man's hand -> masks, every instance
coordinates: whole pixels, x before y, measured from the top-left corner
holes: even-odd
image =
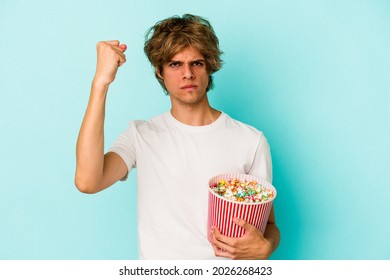
[[[213,246],[215,255],[232,259],[267,259],[271,254],[273,250],[274,245],[272,240],[265,239],[263,235],[257,228],[252,225],[241,219],[235,218],[234,222],[245,229],[245,233],[242,237],[238,238],[233,238],[222,235],[216,227],[213,227],[210,232],[211,236],[211,242]]]
[[[97,64],[96,71],[93,83],[103,86],[107,86],[114,81],[118,68],[126,62],[126,58],[124,53],[128,47],[124,44],[120,44],[120,42],[116,40],[112,41],[102,41],[96,44],[97,52]]]

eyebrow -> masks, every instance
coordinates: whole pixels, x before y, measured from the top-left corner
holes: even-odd
[[[205,59],[194,59],[196,60],[189,61],[189,63],[200,62],[201,62],[205,63]],[[182,61],[178,60],[171,60],[167,63],[183,63]]]

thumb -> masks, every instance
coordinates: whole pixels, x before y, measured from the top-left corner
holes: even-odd
[[[249,223],[242,219],[238,218],[234,218],[233,221],[235,224],[239,226],[244,228],[247,231],[251,231],[256,230],[256,227],[255,227]]]
[[[121,44],[117,46],[119,47],[118,48],[122,50],[122,52],[125,52],[127,48],[127,45],[125,44]]]

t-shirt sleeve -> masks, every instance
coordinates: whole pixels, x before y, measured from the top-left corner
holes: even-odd
[[[115,140],[113,144],[108,150],[108,152],[113,152],[120,156],[124,161],[127,166],[128,175],[132,169],[136,167],[136,121],[131,121],[127,129]],[[127,175],[121,180],[123,181],[127,179]]]
[[[253,164],[249,173],[260,178],[264,179],[268,182],[272,184],[273,177],[272,170],[272,160],[270,151],[270,147],[267,140],[263,134],[261,132],[256,152],[255,152]]]

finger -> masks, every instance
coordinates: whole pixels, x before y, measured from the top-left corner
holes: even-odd
[[[119,40],[109,40],[107,41],[103,41],[103,42],[108,44],[114,46],[118,47],[120,44]]]
[[[104,45],[109,46],[113,49],[120,53],[124,53],[126,51],[127,47],[127,45],[125,44],[119,44],[121,43],[117,40],[113,40],[111,41],[101,41],[97,43],[97,48],[104,46]]]
[[[215,256],[219,257],[232,258],[232,255],[228,252],[224,250],[222,250],[215,245],[213,245],[213,248]]]
[[[104,47],[108,47],[108,46],[112,48],[118,48],[119,44],[119,41],[118,40],[115,40],[111,41],[99,41],[96,45],[97,49]]]
[[[233,221],[235,224],[245,229],[247,233],[248,232],[253,232],[257,230],[257,228],[244,220],[239,218],[234,218]]]
[[[122,65],[126,62],[126,56],[123,52],[123,50],[118,47],[109,47],[114,51],[115,57],[116,61],[117,59],[118,67]]]
[[[220,232],[218,228],[214,227],[213,230],[213,235],[214,235],[216,240],[225,244],[226,244],[231,247],[234,247],[237,241],[237,238],[234,238],[226,236],[221,233]]]
[[[121,54],[119,54],[118,65],[118,67],[122,66],[126,61],[126,59],[125,55]]]
[[[231,255],[226,249],[226,244],[224,244],[216,240],[214,233],[214,232],[219,230],[214,227],[213,226],[210,232],[210,241],[214,251],[215,256],[217,256],[229,258],[231,257]]]
[[[237,241],[235,238],[231,238],[224,235],[219,232],[218,228],[214,227],[213,226],[212,233],[212,243],[218,247],[229,252],[231,252],[234,246],[233,246]]]
[[[119,55],[123,57],[125,57],[124,51],[125,52],[127,48],[127,45],[123,44],[121,44],[117,46],[111,46],[112,49],[116,51],[115,52]]]

